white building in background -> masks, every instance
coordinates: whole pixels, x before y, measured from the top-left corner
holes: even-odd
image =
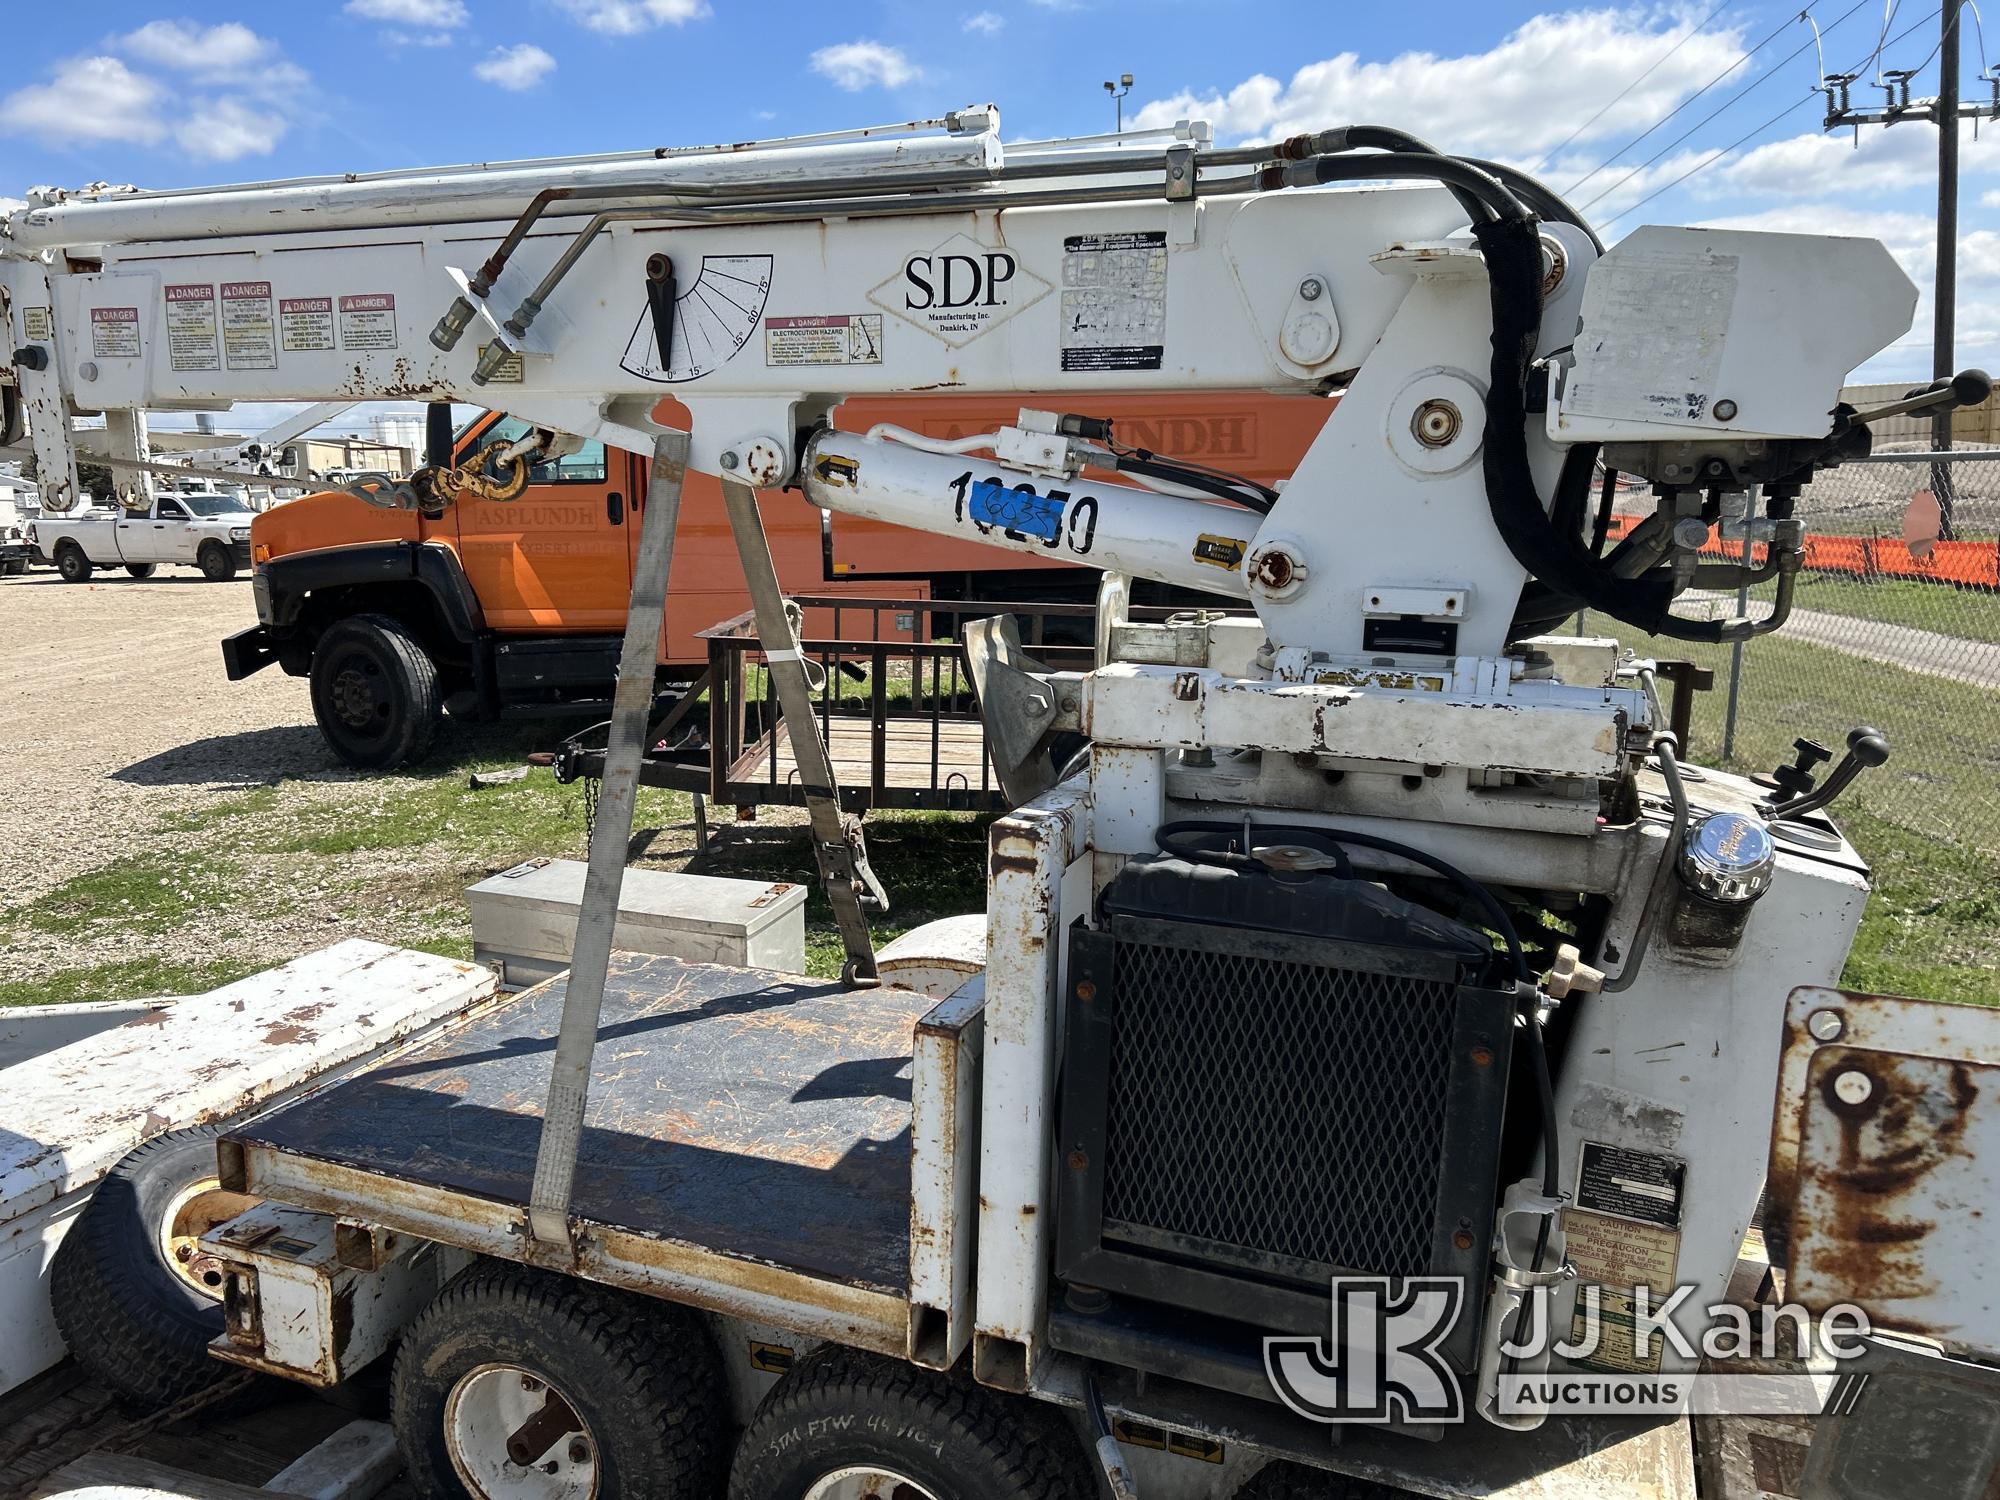
[[[370,419],[371,432],[376,442],[385,447],[402,448],[414,455],[423,452],[425,422],[421,415],[391,412],[372,415]]]

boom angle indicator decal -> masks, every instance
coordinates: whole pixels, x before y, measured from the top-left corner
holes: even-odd
[[[758,330],[770,288],[773,259],[770,255],[704,256],[698,277],[684,285],[676,299],[670,354],[666,370],[660,367],[651,313],[643,302],[620,367],[644,380],[672,384],[695,380],[728,362]]]

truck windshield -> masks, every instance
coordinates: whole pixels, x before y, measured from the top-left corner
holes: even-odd
[[[247,509],[243,502],[227,495],[209,493],[205,494],[177,494],[171,497],[193,515],[206,518],[242,512]]]

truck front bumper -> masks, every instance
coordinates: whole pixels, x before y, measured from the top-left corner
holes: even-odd
[[[231,682],[243,680],[279,660],[278,648],[268,628],[260,624],[223,639],[221,645],[227,677]]]

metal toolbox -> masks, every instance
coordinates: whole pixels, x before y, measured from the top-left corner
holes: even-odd
[[[625,872],[613,947],[620,950],[786,972],[803,973],[805,886],[637,869]],[[518,988],[539,983],[569,967],[587,867],[577,860],[533,859],[470,887],[467,894],[477,961],[499,970],[504,986]]]

